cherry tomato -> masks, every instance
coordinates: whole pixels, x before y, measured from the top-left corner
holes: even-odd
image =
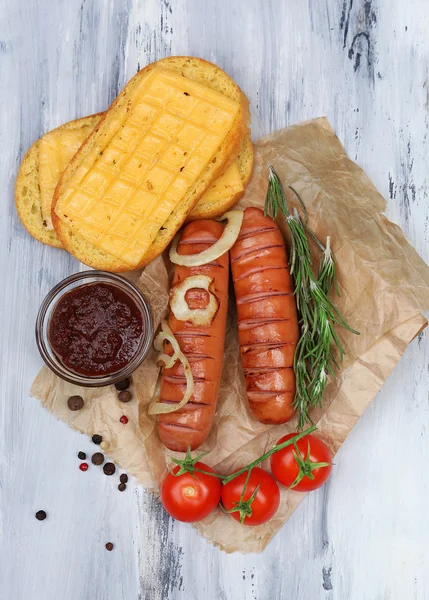
[[[216,477],[199,473],[192,473],[187,472],[179,476],[168,473],[162,484],[160,493],[163,506],[170,515],[179,521],[190,522],[194,522],[199,521],[211,513],[220,501],[221,489],[221,485],[220,480]],[[201,462],[195,462],[195,468],[209,472],[214,473],[213,469]],[[181,467],[177,466],[173,469],[173,473],[177,473]]]
[[[230,513],[233,518],[247,525],[253,526],[264,523],[273,517],[278,508],[280,500],[280,494],[278,486],[273,477],[266,471],[258,467],[254,467],[251,472],[244,495],[242,496],[244,487],[247,477],[247,472],[240,475],[223,486],[221,496],[223,506],[228,511],[235,508],[241,508],[241,510],[234,511]],[[251,504],[246,507],[246,503],[251,498],[258,486],[258,489]]]
[[[291,487],[296,491],[305,492],[314,490],[320,487],[326,482],[330,475],[332,470],[332,455],[329,449],[323,441],[309,433],[308,435],[296,442],[299,452],[298,452],[293,444],[286,447],[271,456],[271,470],[275,478],[281,483],[287,487]],[[297,434],[289,434],[280,439],[276,444],[280,444],[295,436]],[[326,466],[321,465],[326,462]]]

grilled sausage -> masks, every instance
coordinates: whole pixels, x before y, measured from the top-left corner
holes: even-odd
[[[171,312],[169,319],[169,325],[190,364],[194,380],[194,392],[188,403],[176,412],[158,415],[159,434],[164,445],[171,450],[185,452],[189,444],[193,450],[199,447],[208,436],[214,417],[221,375],[228,304],[228,285],[229,269],[228,252],[213,262],[199,267],[188,267],[176,265],[172,286],[176,286],[188,277],[196,275],[206,275],[214,280],[214,293],[218,300],[218,310],[210,325],[204,327],[196,326],[189,322],[177,320]],[[199,253],[209,247],[221,237],[223,227],[215,221],[203,220],[190,223],[183,229],[177,253],[186,255]],[[160,402],[180,402],[186,390],[186,383],[182,364],[178,360],[172,368],[163,370],[160,393]],[[185,296],[188,306],[192,309],[204,307],[208,300],[208,292],[200,289],[190,289]],[[174,352],[167,341],[164,346],[164,352],[170,355]]]
[[[293,403],[295,392],[295,377],[293,369],[293,357],[299,334],[296,306],[293,294],[293,285],[288,266],[284,240],[275,222],[258,208],[246,208],[239,236],[230,252],[232,273],[236,297],[240,348],[249,404],[255,418],[264,423],[275,424],[288,422],[294,414]]]

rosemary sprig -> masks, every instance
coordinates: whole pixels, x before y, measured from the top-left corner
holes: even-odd
[[[285,218],[290,232],[290,254],[289,259],[290,271],[294,279],[295,286],[294,291],[298,310],[301,335],[296,347],[294,359],[294,368],[296,379],[296,392],[294,402],[298,415],[298,427],[302,428],[306,422],[311,422],[309,414],[310,409],[321,404],[327,381],[328,374],[335,376],[344,355],[344,350],[334,328],[336,324],[355,334],[359,333],[351,328],[338,310],[328,297],[333,287],[339,296],[335,265],[328,236],[325,247],[308,226],[308,216],[303,201],[294,188],[290,187],[297,197],[304,212],[304,220],[300,216],[298,211],[289,209],[285,193],[274,168],[270,165],[269,170],[269,181],[264,213],[275,219],[280,211]],[[317,277],[313,270],[311,253],[308,238],[312,239],[322,253],[320,259]]]

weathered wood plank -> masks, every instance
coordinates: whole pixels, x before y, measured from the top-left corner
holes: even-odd
[[[425,474],[429,456],[427,443],[429,347],[426,332],[412,346],[340,451],[331,483],[309,497],[261,556],[226,555],[206,543],[187,525],[171,522],[153,498],[131,485],[125,494],[117,492],[115,484],[94,468],[83,474],[78,469],[77,450],[91,451],[91,443],[42,411],[26,392],[40,364],[33,338],[33,325],[39,302],[54,283],[80,266],[64,253],[40,246],[24,232],[13,210],[13,181],[22,154],[40,134],[66,120],[104,109],[135,70],[165,54],[195,54],[216,62],[235,78],[251,99],[254,138],[291,123],[326,114],[352,157],[365,169],[388,201],[387,215],[404,227],[409,239],[425,259],[429,260],[429,215],[426,159],[429,113],[426,38],[429,22],[429,7],[424,0],[333,0],[300,2],[264,0],[176,0],[129,0],[125,2],[20,0],[13,3],[1,2],[0,57],[0,173],[4,194],[0,234],[0,255],[3,263],[4,291],[0,298],[1,335],[0,538],[2,595],[9,599],[116,600],[120,598],[150,600],[177,598],[217,600],[300,598],[339,600],[425,598],[428,585],[428,483]],[[42,524],[32,516],[41,507],[50,514]],[[117,545],[111,554],[103,548],[108,540]]]

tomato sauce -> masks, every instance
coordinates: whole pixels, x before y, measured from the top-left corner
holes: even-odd
[[[91,283],[77,288],[64,295],[55,306],[50,320],[48,332],[49,342],[54,353],[68,369],[84,376],[102,376],[115,373],[127,366],[137,353],[144,333],[142,314],[133,299],[123,291],[112,285],[104,283]]]

